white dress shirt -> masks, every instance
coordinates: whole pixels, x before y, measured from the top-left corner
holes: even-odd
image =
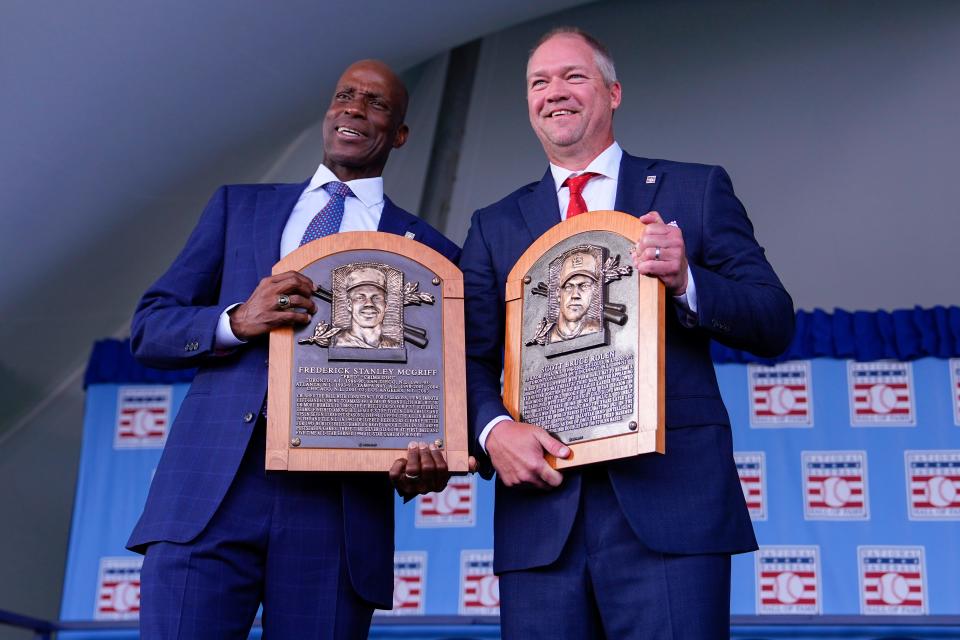
[[[588,211],[615,210],[615,206],[620,167],[623,151],[617,142],[613,142],[581,171],[570,170],[550,163],[550,170],[555,183],[561,219],[565,221],[570,197],[569,187],[563,185],[568,177],[590,172],[598,174],[587,182],[582,192]],[[682,295],[674,297],[682,323],[688,327],[696,325],[696,291],[692,273],[688,264],[687,272],[688,280],[686,292]],[[485,443],[489,434],[496,425],[505,420],[513,420],[510,416],[502,415],[494,418],[486,425],[478,437],[480,446],[486,451]]]
[[[327,184],[339,180],[331,170],[321,163],[310,182],[301,194],[286,223],[281,236],[279,256],[284,257],[299,247],[303,235],[313,218],[329,202],[330,196],[322,187]],[[344,212],[339,231],[377,231],[384,206],[383,177],[350,180],[345,183],[354,195],[345,197]],[[242,303],[238,302],[229,306],[221,313],[215,335],[215,347],[219,350],[233,349],[245,342],[234,335],[230,325],[229,311]]]

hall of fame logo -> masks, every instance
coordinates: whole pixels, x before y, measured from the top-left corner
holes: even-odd
[[[904,362],[875,362],[861,363],[848,361],[848,380],[851,421],[852,426],[915,426],[916,421],[914,402],[912,364]]]
[[[99,562],[97,597],[93,616],[95,620],[138,620],[140,608],[140,575],[142,563],[142,557],[121,556],[123,557],[102,557]]]
[[[789,547],[777,546],[761,547],[755,557],[757,584],[757,614],[817,614],[821,613],[819,545]]]
[[[750,388],[750,423],[752,427],[811,427],[813,423],[811,369],[809,361],[794,361],[768,366],[749,364],[748,369],[748,377]]]
[[[445,527],[470,527],[475,525],[476,517],[476,483],[475,476],[467,476],[451,477],[443,491],[421,495],[417,501],[415,517],[415,527],[420,528]]]
[[[860,588],[860,609],[862,615],[927,615],[926,582],[924,552],[924,547],[900,546],[858,546]]]
[[[761,452],[734,452],[734,458],[742,491],[752,520],[762,521],[767,519],[767,503],[765,453]]]
[[[960,358],[954,358],[949,360],[951,391],[951,395],[953,408],[954,422],[955,426],[960,426]]]
[[[916,451],[906,450],[905,455],[905,465],[907,480],[907,492],[909,504],[909,519],[914,520],[960,520],[960,450]]]
[[[500,600],[499,589],[499,578],[493,572],[493,550],[462,550],[461,556],[459,615],[499,615]]]
[[[172,386],[149,386],[137,387],[123,386],[118,389],[118,405],[114,444],[114,448],[162,448],[166,442],[171,413]]]
[[[802,456],[804,495],[804,516],[806,520],[826,520],[841,519],[862,520],[869,519],[869,511],[867,489],[867,460],[865,451],[803,451]]]
[[[376,610],[377,615],[423,615],[425,603],[427,551],[397,551],[394,555],[394,575],[393,606],[392,610]]]

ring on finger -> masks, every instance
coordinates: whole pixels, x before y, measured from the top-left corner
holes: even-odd
[[[660,248],[659,246],[655,248],[654,260],[660,260],[661,256],[661,246]]]
[[[277,297],[277,307],[281,310],[287,309],[290,305],[290,297],[284,294]]]
[[[418,475],[412,475],[405,472],[404,471],[404,476],[408,479],[412,480],[416,480],[420,478],[420,476]]]

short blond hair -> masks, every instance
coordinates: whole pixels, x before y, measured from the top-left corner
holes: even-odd
[[[590,46],[594,53],[595,62],[607,87],[618,81],[617,79],[614,61],[607,47],[593,36],[578,27],[570,26],[558,26],[545,33],[528,53],[528,62],[538,48],[553,37],[561,35],[572,35],[580,37]]]

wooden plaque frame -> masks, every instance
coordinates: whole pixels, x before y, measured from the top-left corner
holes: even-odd
[[[441,291],[435,304],[442,305],[442,336],[433,336],[432,340],[442,340],[443,364],[443,452],[450,472],[466,472],[468,468],[467,425],[466,421],[463,280],[461,270],[439,253],[417,241],[393,234],[378,232],[345,232],[331,235],[304,245],[280,260],[273,268],[274,275],[288,271],[299,271],[319,260],[338,253],[362,250],[370,250],[392,253],[414,261],[433,272],[440,279]],[[356,471],[387,472],[397,458],[406,458],[406,448],[297,448],[291,444],[290,429],[292,414],[290,404],[293,374],[294,328],[286,327],[271,331],[269,341],[269,388],[267,406],[266,469],[293,471]]]
[[[652,452],[665,453],[664,398],[664,334],[665,288],[660,280],[635,274],[637,285],[637,402],[636,431],[569,444],[572,453],[568,459],[559,459],[547,454],[546,459],[552,467],[560,469]],[[548,230],[523,253],[508,276],[505,295],[506,311],[504,385],[503,402],[515,421],[520,421],[521,353],[524,290],[529,284],[523,281],[536,262],[559,243],[578,234],[594,231],[606,231],[618,234],[635,243],[642,237],[646,226],[635,217],[618,211],[594,211],[564,221]]]

